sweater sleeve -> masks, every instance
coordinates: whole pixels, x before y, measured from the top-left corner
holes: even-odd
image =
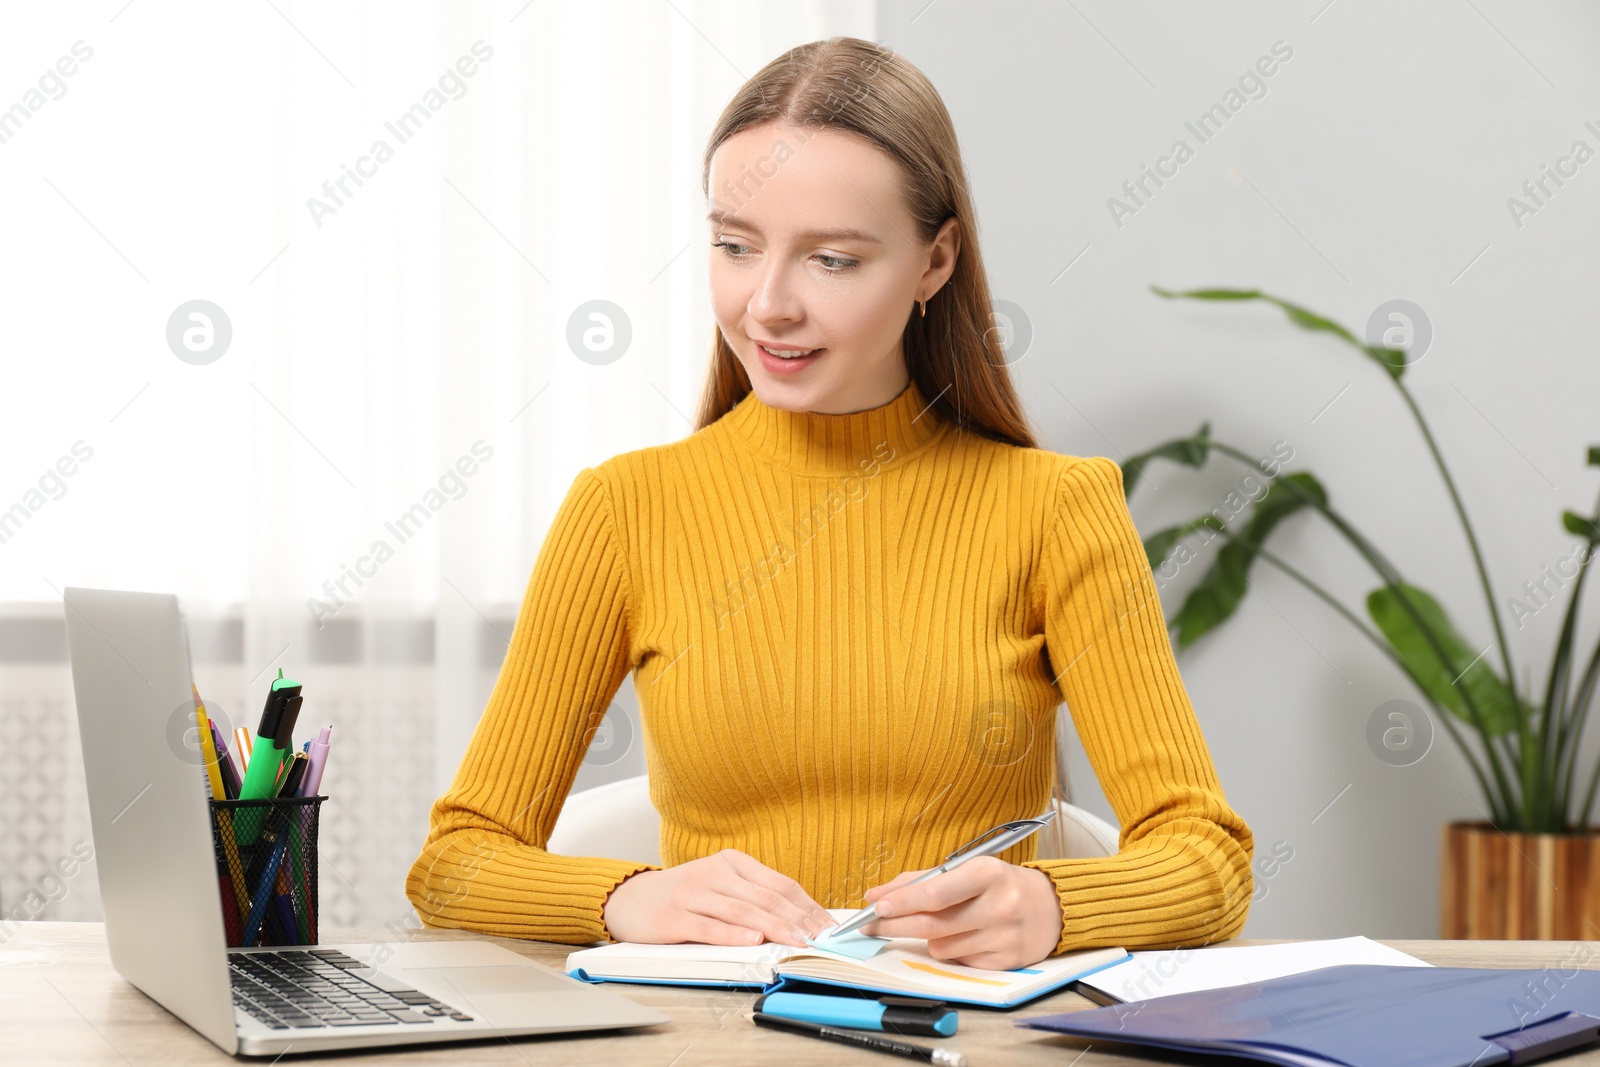
[[[602,909],[610,892],[625,878],[654,865],[603,858],[558,855],[545,848],[591,738],[630,667],[630,585],[603,481],[586,467],[573,482],[539,552],[496,684],[451,785],[431,806],[429,834],[406,879],[406,893],[425,925],[573,944],[609,940]]]
[[[1237,936],[1244,923],[1251,897],[1252,832],[1227,803],[1178,670],[1150,565],[1125,501],[1120,467],[1105,457],[1076,459],[1059,477],[1057,509],[1043,564],[1046,648],[1079,737],[1121,827],[1119,851],[1111,857],[1026,861],[1052,878],[1062,909],[1063,931],[1055,953],[1096,947],[1157,948],[1204,944]]]

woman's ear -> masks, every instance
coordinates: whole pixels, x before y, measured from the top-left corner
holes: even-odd
[[[935,235],[927,250],[928,265],[919,282],[917,292],[926,294],[925,299],[931,299],[947,282],[953,272],[959,255],[961,234],[959,219],[952,215],[941,226]]]

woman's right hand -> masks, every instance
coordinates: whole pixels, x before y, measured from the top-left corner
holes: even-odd
[[[732,848],[661,870],[637,872],[613,888],[603,908],[603,920],[608,933],[614,940],[642,943],[677,943],[690,941],[723,945],[754,944],[767,940],[799,947],[836,921],[804,891],[797,881],[766,866],[745,853]]]

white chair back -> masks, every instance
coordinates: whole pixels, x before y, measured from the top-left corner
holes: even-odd
[[[659,815],[650,801],[647,776],[640,775],[568,795],[550,840],[548,850],[561,855],[598,856],[661,865],[659,846]],[[1118,849],[1118,830],[1105,820],[1084,809],[1056,799],[1058,818],[1040,833],[1039,859],[1091,858],[1114,855]]]

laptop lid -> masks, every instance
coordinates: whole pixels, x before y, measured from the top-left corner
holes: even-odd
[[[184,708],[192,728],[193,698],[187,642],[176,596],[66,587],[63,601],[106,936],[113,966],[128,981],[227,1052],[238,1051],[205,774],[185,742]]]

